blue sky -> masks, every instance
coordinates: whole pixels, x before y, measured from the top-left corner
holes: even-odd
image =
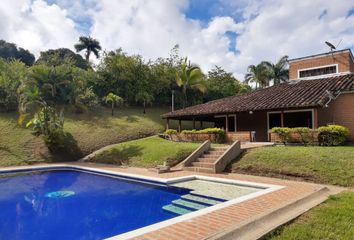
[[[200,65],[205,72],[218,65],[233,73],[239,78],[243,78],[248,65],[257,63],[263,60],[275,61],[285,54],[293,58],[329,51],[324,41],[329,41],[336,44],[341,40],[340,48],[354,48],[354,2],[349,0],[338,0],[334,1],[320,0],[303,1],[289,0],[116,0],[3,0],[0,10],[0,38],[13,42],[32,51],[38,56],[41,51],[51,48],[67,47],[72,49],[80,35],[89,35],[98,39],[105,50],[121,48],[129,54],[140,54],[146,59],[155,59],[159,57],[166,57],[175,44],[179,44],[181,56],[187,56],[194,62]]]

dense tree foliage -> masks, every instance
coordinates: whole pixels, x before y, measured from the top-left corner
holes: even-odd
[[[9,62],[0,59],[0,111],[5,111],[16,110],[18,106],[18,102],[19,96],[17,91],[22,81],[24,81],[28,75],[28,69],[25,64],[17,60],[13,60]]]
[[[220,67],[216,67],[207,74],[203,73],[201,68],[191,63],[185,58],[180,57],[178,44],[171,51],[168,57],[154,60],[145,60],[141,55],[129,55],[121,49],[103,53],[99,63],[93,67],[79,55],[67,48],[54,49],[41,52],[40,57],[33,66],[27,66],[18,60],[7,61],[0,59],[0,110],[7,111],[18,109],[21,114],[20,120],[27,119],[28,115],[32,115],[45,105],[55,109],[64,105],[71,105],[77,113],[93,109],[100,104],[105,105],[106,96],[110,93],[121,97],[125,105],[132,106],[141,106],[144,114],[148,105],[161,106],[170,106],[172,101],[172,92],[174,92],[175,109],[245,92],[250,91],[250,87],[239,82],[231,73],[227,72]],[[86,49],[86,57],[90,50],[93,54],[101,48],[98,41],[92,44],[96,46],[95,51],[89,46],[91,50],[82,47],[88,42],[80,41],[82,49]]]
[[[2,58],[6,60],[19,60],[28,66],[32,66],[35,60],[35,59],[34,55],[27,50],[26,50],[22,48],[17,48],[17,46],[15,44],[6,42],[7,41],[1,40],[0,41],[0,58]]]
[[[61,48],[57,49],[52,49],[45,51],[41,52],[36,64],[55,65],[60,65],[71,62],[73,65],[79,68],[85,69],[89,69],[90,65],[85,61],[81,55],[75,53],[69,49],[65,48]],[[55,60],[54,62],[52,61]]]
[[[216,67],[208,72],[207,85],[208,90],[204,96],[204,100],[207,101],[222,98],[239,94],[244,93],[251,91],[250,86],[239,82],[233,75],[232,73],[226,71],[217,65]]]

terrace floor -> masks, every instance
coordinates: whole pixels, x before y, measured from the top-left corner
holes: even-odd
[[[198,239],[256,239],[266,233],[298,216],[304,212],[324,201],[330,194],[335,194],[343,190],[342,188],[309,183],[262,177],[230,173],[220,174],[207,174],[183,171],[178,171],[160,174],[142,168],[122,167],[108,165],[88,163],[80,163],[74,162],[72,163],[61,164],[58,166],[77,166],[86,167],[115,172],[141,175],[150,177],[167,178],[172,178],[186,176],[197,175],[252,182],[266,184],[279,185],[283,186],[283,188],[251,199],[216,210],[190,219],[179,222],[148,232],[142,231],[140,235],[134,237],[133,239],[146,240],[176,240],[183,239],[187,240]],[[119,237],[111,239],[124,239]],[[49,164],[43,165],[40,166],[48,166]]]

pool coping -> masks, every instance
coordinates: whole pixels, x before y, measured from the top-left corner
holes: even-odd
[[[119,172],[89,167],[66,164],[53,164],[46,166],[24,166],[18,167],[0,168],[0,174],[6,174],[20,172],[26,172],[56,170],[70,170],[86,172],[94,174],[103,175],[107,177],[122,178],[134,181],[160,185],[168,185],[191,180],[201,180],[221,183],[242,185],[240,186],[258,188],[263,189],[256,192],[252,193],[212,206],[183,215],[153,224],[134,230],[107,238],[110,240],[131,239],[169,226],[182,222],[191,220],[194,218],[214,212],[242,202],[256,198],[269,193],[277,191],[286,187],[281,185],[270,184],[247,181],[206,176],[192,174],[188,176],[184,176],[171,178],[162,178],[136,174]]]

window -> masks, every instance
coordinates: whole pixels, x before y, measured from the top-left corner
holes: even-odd
[[[304,127],[313,128],[313,112],[311,111],[305,110],[303,111],[284,111],[283,116],[283,121],[284,127],[294,128],[297,127]],[[281,127],[282,125],[282,120],[281,113],[279,112],[270,112],[272,113],[268,113],[268,124],[269,130],[273,128],[274,127]]]
[[[284,115],[284,126],[292,128],[297,127],[306,127],[311,128],[313,127],[312,120],[312,112],[310,111],[306,111],[302,112],[285,112]]]
[[[215,120],[214,121],[214,126],[218,128],[221,128],[226,130],[226,115],[217,115],[219,116],[214,116]],[[236,132],[237,128],[236,123],[236,115],[229,115],[227,120],[228,122],[228,132]]]
[[[271,129],[275,127],[281,127],[281,114],[279,113],[270,113],[269,116],[269,129]]]
[[[303,78],[308,77],[317,76],[330,74],[337,73],[337,65],[332,65],[334,66],[329,66],[325,67],[312,69],[306,70],[300,70],[299,73],[299,78]]]

